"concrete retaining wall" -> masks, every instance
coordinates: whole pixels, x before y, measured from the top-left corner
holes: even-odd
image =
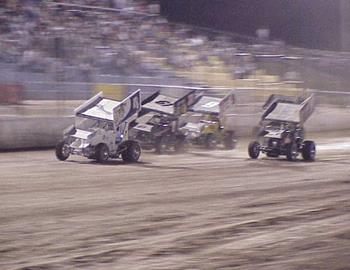
[[[67,117],[28,117],[24,118],[14,117],[7,117],[0,118],[0,150],[16,149],[23,148],[30,148],[51,147],[55,145],[62,137],[63,130],[74,122],[73,117],[65,116]],[[321,132],[341,130],[350,130],[350,108],[331,108],[319,107],[308,121],[305,127],[308,133],[313,132]],[[227,119],[228,126],[235,130],[239,136],[250,136],[253,128],[259,122],[260,116],[258,113],[230,115]]]
[[[73,123],[73,117],[28,117],[24,118],[14,117],[4,117],[0,119],[0,150],[31,148],[35,148],[52,147],[57,143],[59,139],[62,139],[63,130]]]

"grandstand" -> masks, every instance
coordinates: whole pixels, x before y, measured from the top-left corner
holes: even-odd
[[[0,0],[0,191],[1,196],[0,227],[0,269],[26,270],[89,269],[155,270],[164,269],[268,269],[272,270],[321,269],[350,270],[349,192],[350,122],[350,53],[299,48],[271,39],[262,31],[260,37],[200,26],[171,20],[160,4],[166,0]],[[150,144],[161,147],[162,156],[155,155],[147,146],[142,148],[142,160],[134,164],[124,164],[113,158],[128,156],[143,136],[135,136],[135,127],[150,133]],[[265,3],[270,0],[167,0],[171,3],[206,3],[216,15],[215,4],[224,2]],[[255,160],[248,160],[251,145],[258,146],[257,139],[271,147],[274,152]],[[287,162],[277,156],[313,155],[313,140],[317,143],[317,162]],[[305,100],[302,104],[273,104],[266,110],[266,100],[290,102]],[[59,161],[78,151],[88,154],[89,158],[74,157],[64,162]],[[285,116],[265,121],[263,116],[272,111]],[[137,92],[137,99],[124,99],[129,92]],[[148,102],[168,109],[153,111]],[[290,4],[302,0],[271,0]],[[174,107],[182,116],[166,113]],[[164,151],[169,145],[183,151]],[[309,3],[339,0],[303,0]],[[303,128],[303,120],[315,111]],[[267,148],[254,147],[258,154]],[[83,108],[94,113],[82,115]],[[311,141],[304,141],[304,130]],[[216,144],[223,141],[229,149]],[[139,155],[139,148],[132,152]],[[271,93],[278,95],[268,99]]]
[[[28,89],[41,91],[58,89],[57,83],[77,82],[88,83],[88,86],[75,86],[81,90],[95,83],[151,83],[168,84],[172,81],[178,85],[196,85],[225,88],[270,88],[279,90],[285,93],[300,91],[303,87],[310,88],[344,90],[348,82],[348,72],[343,72],[350,62],[349,54],[301,49],[290,47],[280,42],[263,42],[254,38],[177,23],[169,22],[157,12],[159,8],[153,1],[90,1],[86,0],[66,1],[39,1],[25,1],[18,4],[14,1],[9,1],[1,8],[0,53],[1,83],[21,83]],[[37,81],[53,83],[38,85]],[[337,70],[343,71],[340,75]]]

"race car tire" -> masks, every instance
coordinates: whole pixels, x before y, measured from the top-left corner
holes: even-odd
[[[302,150],[302,156],[305,161],[309,161],[311,162],[315,161],[316,155],[316,144],[312,141],[304,141],[304,142]]]
[[[212,150],[216,148],[218,142],[215,134],[211,133],[206,135],[205,145],[207,149]]]
[[[298,156],[298,147],[296,143],[290,143],[289,145],[288,143],[286,154],[287,160],[292,161],[296,161],[296,160]]]
[[[228,133],[227,131],[224,137],[223,142],[225,149],[232,150],[235,148],[237,140],[236,142],[236,140],[234,134],[234,132],[230,131]]]
[[[260,151],[260,143],[256,141],[254,141],[250,143],[248,147],[248,153],[250,157],[250,158],[255,159],[257,159],[259,157]]]
[[[122,158],[124,162],[133,163],[138,161],[140,157],[141,153],[141,148],[140,144],[136,141],[128,141],[126,150],[122,152]]]
[[[102,163],[106,162],[108,160],[109,156],[109,150],[106,144],[100,143],[102,144],[97,145],[95,149],[95,157],[97,161],[97,162]]]
[[[167,142],[167,141],[166,137],[162,136],[163,137],[159,137],[156,141],[155,146],[155,152],[160,155],[165,153],[168,147]]]
[[[69,155],[70,155],[69,152],[65,149],[65,145],[66,145],[65,141],[61,141],[56,145],[55,152],[56,156],[58,160],[62,161],[66,161],[64,160],[68,159]]]

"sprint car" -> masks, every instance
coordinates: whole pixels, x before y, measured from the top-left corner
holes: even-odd
[[[185,137],[180,130],[180,116],[187,112],[187,108],[195,102],[195,91],[193,90],[168,89],[168,90],[161,90],[156,98],[142,106],[143,114],[137,121],[136,125],[133,129],[133,138],[141,144],[142,148],[149,150],[155,150],[156,153],[163,154],[168,151],[173,150],[177,152],[181,152],[185,150]]]
[[[138,142],[133,140],[129,140],[129,135],[130,123],[136,120],[141,109],[141,92],[139,89],[121,101],[104,98],[101,92],[75,109],[75,124],[64,131],[63,140],[58,143],[56,147],[56,156],[59,160],[64,161],[71,155],[78,155],[83,156],[89,159],[94,159],[101,163],[105,162],[110,158],[117,158],[121,157],[125,162],[137,162],[141,153],[141,148]]]
[[[235,101],[233,91],[223,98],[212,97],[208,96],[201,96],[197,101],[190,109],[191,115],[189,115],[187,123],[181,128],[182,133],[185,135],[187,143],[194,145],[205,147],[208,149],[215,149],[218,145],[222,145],[227,149],[234,149],[237,142],[234,131],[226,128],[225,123],[225,116],[232,107]]]
[[[274,157],[285,156],[290,161],[296,161],[300,153],[305,161],[314,161],[316,156],[316,146],[314,141],[309,140],[305,140],[304,123],[310,117],[314,110],[314,98],[312,95],[306,98],[296,97],[297,98],[279,95],[271,95],[263,107],[264,111],[259,126],[256,131],[256,139],[249,144],[248,149],[249,156],[253,159],[257,159],[260,153],[265,153],[267,157]]]

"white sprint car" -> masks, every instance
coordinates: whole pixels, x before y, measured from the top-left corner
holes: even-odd
[[[141,148],[138,142],[133,140],[129,140],[129,134],[130,124],[136,120],[141,109],[141,94],[139,89],[121,101],[104,98],[101,92],[75,109],[75,125],[70,127],[64,131],[64,138],[56,147],[56,157],[62,161],[66,160],[70,155],[78,155],[86,157],[90,159],[94,159],[101,163],[105,162],[110,158],[117,158],[121,157],[125,162],[137,162],[141,153]]]

